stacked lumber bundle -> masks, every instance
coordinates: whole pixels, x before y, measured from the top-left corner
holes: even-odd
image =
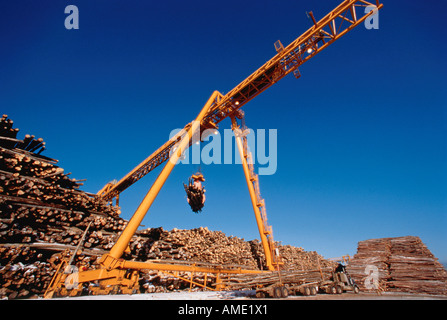
[[[378,282],[375,287],[386,288],[386,282],[389,277],[389,271],[388,258],[390,254],[390,246],[387,239],[369,239],[371,240],[359,241],[357,252],[349,263],[347,269],[349,273],[356,282],[360,289],[361,290],[368,290],[367,285],[365,287],[365,280],[370,284],[373,280],[371,274],[373,272],[377,272],[377,278],[374,279]]]
[[[447,272],[437,259],[424,244],[419,237],[411,236],[404,237],[373,239],[359,242],[357,253],[349,263],[348,270],[357,283],[361,288],[365,289],[365,281],[369,281],[373,276],[371,273],[372,268],[367,266],[375,266],[378,270],[378,277],[380,288],[387,291],[404,292],[424,294],[432,294],[447,295]]]
[[[447,295],[447,273],[443,266],[418,237],[406,237],[390,239],[391,249],[389,260],[390,279],[388,282],[388,290],[392,291],[411,292],[434,294]]]

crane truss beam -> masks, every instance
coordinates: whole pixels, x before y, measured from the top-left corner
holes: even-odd
[[[318,22],[312,17],[314,25],[286,47],[275,45],[278,53],[271,59],[225,95],[217,97],[210,110],[205,116],[201,124],[201,132],[208,128],[217,128],[217,124],[226,118],[235,113],[245,104],[283,78],[293,72],[296,77],[300,76],[298,68],[348,32],[363,22],[384,6],[377,0],[375,4],[362,0],[345,0],[337,7]],[[177,135],[164,144],[116,184],[109,183],[96,194],[106,200],[111,200],[119,195],[123,191],[170,158],[171,151],[180,140],[182,135]],[[365,7],[375,6],[375,10],[365,11]],[[187,124],[184,131],[186,131],[192,124]]]

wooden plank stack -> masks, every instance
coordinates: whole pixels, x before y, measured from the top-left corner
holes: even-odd
[[[403,292],[424,294],[447,295],[447,272],[437,259],[424,244],[419,237],[411,236],[404,237],[372,239],[359,242],[357,253],[349,263],[348,270],[361,289],[366,290],[365,281],[369,281],[372,277],[370,273],[371,267],[367,266],[375,266],[378,271],[380,289],[393,292]]]
[[[361,290],[368,290],[365,286],[365,281],[373,269],[366,266],[373,266],[377,268],[379,285],[382,289],[386,287],[386,281],[389,277],[388,259],[390,252],[390,247],[388,241],[385,239],[373,239],[359,242],[357,252],[353,258],[349,263],[347,270],[358,285]]]
[[[5,114],[0,121],[0,298],[22,298],[42,296],[62,258],[73,254],[86,229],[90,225],[82,249],[76,256],[74,262],[78,266],[95,267],[98,258],[111,249],[121,231],[125,228],[127,221],[119,217],[120,208],[99,199],[94,195],[80,190],[81,180],[70,179],[69,174],[57,165],[58,161],[40,154],[45,146],[44,141],[27,135],[23,140],[16,139],[19,130],[12,127],[13,123]],[[258,240],[246,241],[237,237],[227,236],[222,231],[211,231],[206,228],[202,227],[190,230],[175,229],[168,231],[158,228],[137,231],[130,241],[130,251],[125,258],[142,261],[151,260],[181,263],[193,262],[210,265],[240,266],[253,269],[265,269],[265,259],[263,249]],[[301,248],[278,245],[280,254],[283,258],[286,270],[306,270],[318,268],[318,260],[325,266],[331,264],[313,252],[306,252]],[[147,282],[145,286],[148,292],[190,288],[174,277],[149,270],[144,276]],[[194,279],[199,282],[204,279],[203,275],[195,274]],[[208,281],[212,284],[214,278],[208,277]]]

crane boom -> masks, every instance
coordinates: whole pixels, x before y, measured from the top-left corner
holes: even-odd
[[[377,0],[375,5],[365,0],[345,0],[317,23],[311,14],[314,25],[285,48],[278,40],[275,44],[277,54],[230,91],[215,101],[202,121],[200,130],[202,131],[208,128],[217,128],[217,124],[234,113],[249,101],[292,72],[298,79],[300,75],[298,68],[345,34],[374,14],[376,10],[369,11],[357,9],[374,6],[379,10],[384,6]],[[111,200],[116,197],[122,192],[168,159],[172,149],[181,139],[181,135],[176,135],[153,153],[119,181],[115,184],[109,183],[96,194],[106,200]],[[189,122],[184,128],[185,133],[191,125]]]

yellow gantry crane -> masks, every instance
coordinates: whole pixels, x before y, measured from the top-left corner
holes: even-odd
[[[230,118],[246,179],[266,259],[268,270],[277,270],[281,264],[279,255],[274,245],[272,229],[268,224],[264,201],[260,196],[258,178],[254,173],[250,153],[247,147],[246,129],[237,122],[243,119],[242,106],[255,97],[292,72],[296,78],[300,78],[299,67],[382,8],[383,4],[377,0],[375,4],[362,0],[346,0],[317,22],[312,13],[309,13],[314,25],[285,48],[279,40],[274,44],[277,54],[225,95],[217,91],[212,94],[194,121],[186,125],[184,129],[164,144],[118,182],[108,184],[97,193],[98,197],[110,201],[114,199],[118,202],[120,193],[157,167],[166,162],[165,166],[146,195],[110,252],[101,256],[99,269],[78,271],[67,263],[59,267],[45,294],[46,298],[55,295],[77,295],[81,293],[83,284],[91,282],[97,283],[89,289],[92,294],[101,294],[113,292],[131,293],[138,291],[138,270],[149,269],[171,272],[198,272],[216,274],[218,279],[221,274],[247,273],[258,273],[263,271],[217,266],[177,265],[160,263],[128,261],[121,258],[130,241],[174,167],[184,152],[192,143],[192,137],[196,134],[200,134],[207,129],[218,129],[218,124],[226,118]],[[374,6],[375,10],[366,10],[364,8]]]

